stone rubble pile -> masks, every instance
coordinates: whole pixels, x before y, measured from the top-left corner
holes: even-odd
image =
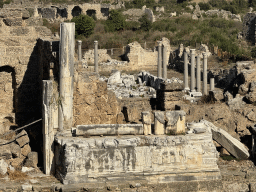
[[[156,98],[156,90],[161,88],[160,87],[160,83],[165,81],[163,78],[159,78],[153,75],[152,75],[148,72],[143,71],[138,74],[134,76],[134,75],[121,74],[121,72],[117,70],[113,71],[109,78],[104,77],[100,77],[100,80],[103,81],[107,82],[107,84],[108,90],[112,90],[116,95],[117,98],[141,97],[151,97]],[[167,83],[182,83],[184,82],[175,77],[166,80]]]
[[[126,65],[129,63],[126,61],[121,61],[113,59],[109,59],[105,62],[102,62],[98,65],[103,65],[103,66],[107,65],[107,66],[111,65],[115,65],[120,66]]]
[[[13,135],[11,140],[8,140],[0,139],[0,174],[3,175],[7,174],[7,172],[21,171],[24,172],[30,171],[37,167],[38,161],[38,156],[37,152],[32,152],[29,144],[30,140],[25,130],[22,130],[21,132],[14,137]]]

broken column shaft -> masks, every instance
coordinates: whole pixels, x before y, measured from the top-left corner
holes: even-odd
[[[163,71],[162,69],[163,75],[161,76],[165,79],[167,79],[167,67],[168,63],[167,56],[167,50],[165,46],[163,44],[163,51],[162,49],[163,53],[162,51],[163,57]]]
[[[53,113],[52,101],[53,99],[53,81],[51,80],[43,80],[43,94],[42,119],[43,125],[42,129],[43,137],[43,144],[44,164],[44,171],[46,175],[51,175],[49,174],[53,173],[54,167],[54,142]]]
[[[98,73],[99,72],[98,69],[98,41],[94,41],[94,58],[95,72]]]
[[[207,57],[206,53],[203,53],[203,95],[207,95]]]
[[[195,92],[195,49],[191,49],[191,83],[190,90],[191,92]]]
[[[197,61],[196,64],[196,86],[197,92],[200,92],[201,90],[201,76],[200,61],[200,57],[198,54],[196,61]]]
[[[68,129],[72,127],[73,113],[73,90],[74,68],[74,62],[75,40],[75,23],[61,23],[60,26],[60,54],[59,58],[60,64],[60,72],[59,76],[60,80],[59,85],[60,89],[59,108],[59,129]]]
[[[158,62],[157,75],[158,77],[162,77],[162,42],[159,41],[158,44]]]
[[[78,45],[78,61],[81,61],[82,59],[82,49],[81,51],[82,41],[80,40],[77,41]]]
[[[214,82],[214,78],[210,78],[210,91],[214,91],[214,86],[215,88]]]
[[[184,89],[185,91],[189,91],[188,78],[188,54],[185,50],[184,53]]]

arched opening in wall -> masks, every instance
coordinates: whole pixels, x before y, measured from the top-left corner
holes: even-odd
[[[82,13],[82,9],[78,6],[75,6],[72,10],[72,16],[74,17],[78,16]]]
[[[109,8],[101,8],[101,12],[104,17],[108,17],[109,15]]]
[[[90,9],[86,11],[86,14],[91,17],[96,17],[96,10],[92,10]]]
[[[1,97],[0,98],[0,134],[3,134],[9,131],[10,128],[15,124],[15,120],[16,104],[16,77],[14,68],[10,66],[3,66],[1,67],[0,68],[0,93]]]
[[[64,8],[63,9],[57,8],[57,15],[62,18],[67,18],[67,14],[68,16],[67,11],[67,10],[68,9]]]

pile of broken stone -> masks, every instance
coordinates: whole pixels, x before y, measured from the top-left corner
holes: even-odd
[[[135,75],[124,74],[117,70],[113,70],[109,78],[102,76],[100,78],[101,82],[102,81],[108,82],[107,83],[108,90],[112,90],[115,93],[116,97],[122,99],[122,98],[139,97],[144,98],[142,97],[151,98],[156,98],[156,90],[161,88],[160,87],[160,83],[166,81],[167,83],[171,83],[176,82],[183,83],[183,81],[182,81],[177,78],[172,77],[174,78],[164,80],[163,78],[160,78],[153,75],[148,72],[144,71],[142,71],[139,73]]]
[[[37,166],[38,160],[38,156],[37,152],[32,152],[29,143],[30,141],[27,132],[23,129],[21,132],[16,135],[12,136],[13,137],[9,140],[0,139],[0,175],[5,176],[6,179],[8,179],[8,172],[16,172],[14,171],[28,172],[33,170],[38,167]]]

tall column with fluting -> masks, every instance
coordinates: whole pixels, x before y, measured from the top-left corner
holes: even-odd
[[[94,41],[94,57],[95,71],[97,73],[99,73],[98,68],[98,41]]]
[[[162,42],[159,41],[158,44],[158,62],[157,75],[158,77],[162,77]]]
[[[59,118],[58,116],[59,122],[59,129],[69,129],[72,127],[73,115],[73,92],[74,70],[74,63],[75,41],[75,23],[66,23],[66,22],[60,24],[60,43],[59,66],[59,85],[60,91]]]
[[[184,90],[186,91],[189,91],[188,78],[188,54],[185,50],[184,53],[184,88],[185,86]]]
[[[165,79],[167,79],[167,66],[168,62],[167,57],[167,49],[163,44],[163,50],[162,48],[163,53],[162,51],[163,57],[163,71],[162,69],[163,75],[161,76]]]
[[[190,52],[191,50],[191,78],[190,82],[191,82],[190,90],[191,92],[195,92],[196,91],[195,88],[195,49],[191,49]]]
[[[200,57],[198,54],[196,61],[196,86],[197,92],[200,92],[201,90],[201,76],[200,61]]]
[[[203,95],[207,95],[207,54],[205,53],[203,53]]]
[[[82,41],[80,40],[77,41],[78,45],[78,61],[81,61],[82,59],[82,50],[81,49],[82,45]]]

